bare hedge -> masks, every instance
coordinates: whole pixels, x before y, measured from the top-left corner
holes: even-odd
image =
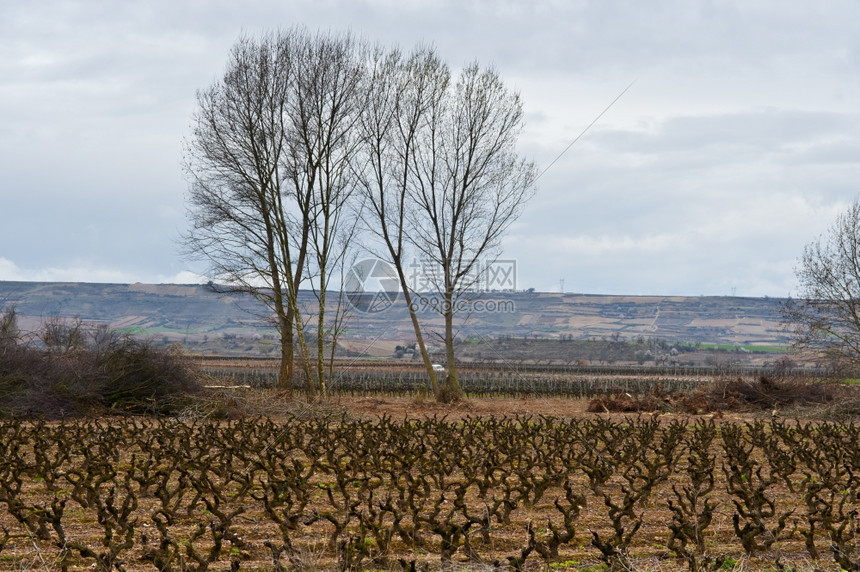
[[[148,342],[102,331],[93,334],[88,342],[60,352],[32,343],[5,343],[0,346],[0,417],[33,417],[53,419],[97,414],[112,410],[116,412],[170,414],[180,411],[201,388],[197,374],[187,359],[176,349],[156,349]]]

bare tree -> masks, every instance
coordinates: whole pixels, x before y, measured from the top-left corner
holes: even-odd
[[[301,209],[308,221],[309,254],[306,258],[308,277],[317,301],[317,331],[316,367],[313,375],[317,390],[326,393],[326,342],[330,343],[333,353],[344,316],[343,297],[336,298],[333,317],[326,321],[328,291],[336,274],[340,274],[349,252],[353,223],[349,220],[351,209],[346,208],[355,188],[354,163],[361,139],[356,125],[364,103],[363,80],[365,72],[363,64],[364,47],[351,36],[320,35],[302,45],[300,61],[295,79],[295,96],[289,112],[293,129],[285,161]]]
[[[56,314],[44,320],[40,336],[43,343],[49,352],[61,355],[67,354],[74,351],[83,349],[86,345],[87,327],[79,317],[67,319]]]
[[[447,368],[446,393],[460,394],[454,351],[454,317],[466,295],[478,286],[489,263],[498,255],[501,238],[533,193],[537,173],[534,164],[521,158],[516,151],[516,144],[523,125],[523,110],[519,95],[508,89],[496,71],[473,64],[465,68],[443,98],[431,105],[409,167],[415,180],[409,191],[416,208],[409,212],[410,240],[422,257],[438,270],[429,277],[439,298],[429,305],[443,316]]]
[[[297,28],[256,38],[242,37],[232,49],[224,76],[199,94],[192,133],[186,144],[186,170],[190,178],[189,203],[190,228],[183,241],[189,255],[209,262],[211,276],[231,291],[246,292],[263,302],[273,313],[281,341],[280,387],[292,390],[296,345],[309,387],[325,392],[321,347],[314,365],[305,335],[306,318],[299,304],[299,289],[311,283],[320,297],[315,308],[318,344],[326,338],[326,290],[341,255],[341,209],[349,194],[349,182],[344,175],[356,145],[350,128],[357,108],[360,46],[350,36],[314,35]]]
[[[799,283],[799,297],[788,300],[783,306],[783,317],[793,333],[795,348],[817,352],[836,365],[857,365],[860,361],[860,200],[856,199],[848,209],[839,215],[827,233],[806,246],[795,273]]]
[[[223,78],[197,94],[198,105],[191,135],[185,146],[185,166],[191,183],[188,195],[191,228],[183,243],[190,256],[207,260],[214,280],[230,285],[229,290],[249,293],[273,310],[280,336],[282,361],[279,382],[282,388],[292,389],[294,303],[291,297],[302,277],[302,264],[295,263],[304,253],[302,246],[294,253],[291,231],[301,238],[301,227],[283,207],[285,188],[281,158],[289,136],[285,109],[288,99],[288,80],[293,63],[290,51],[284,49],[280,38],[268,34],[257,40],[242,36],[231,51]]]
[[[377,53],[373,94],[369,99],[364,125],[368,134],[369,174],[363,180],[373,227],[382,241],[401,281],[418,341],[437,396],[447,398],[460,395],[454,348],[454,318],[466,293],[476,288],[486,267],[497,255],[501,237],[533,193],[536,172],[533,164],[518,157],[515,146],[524,121],[520,96],[506,88],[498,73],[475,64],[465,67],[454,84],[448,68],[431,49],[420,48],[408,59],[393,51],[385,57]],[[443,338],[446,350],[447,376],[443,387],[436,383],[412,298],[421,297],[423,305],[437,310],[444,319]],[[407,245],[422,259],[423,267],[432,269],[427,281],[433,291],[410,292],[405,275]]]
[[[371,59],[367,102],[362,120],[365,143],[366,163],[359,175],[366,204],[364,211],[368,228],[381,241],[385,252],[379,256],[390,261],[394,266],[411,320],[417,343],[434,395],[440,395],[440,386],[428,352],[405,270],[407,262],[407,213],[415,206],[409,193],[415,180],[411,165],[422,128],[430,111],[445,94],[450,78],[450,71],[431,48],[422,47],[406,58],[399,50],[385,51],[377,48]]]

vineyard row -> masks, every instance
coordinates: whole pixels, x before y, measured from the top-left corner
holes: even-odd
[[[710,382],[710,378],[680,377],[651,377],[596,375],[567,376],[533,373],[466,371],[458,375],[461,386],[468,395],[489,397],[496,396],[544,396],[586,398],[623,392],[634,394],[641,394],[650,392],[658,387],[664,391],[690,391]],[[381,394],[397,395],[412,394],[428,389],[427,373],[406,370],[394,371],[347,370],[337,370],[329,383],[329,390],[335,393],[350,395]],[[201,370],[203,374],[222,380],[227,380],[254,387],[275,387],[278,381],[277,371],[267,369],[245,368],[206,368]],[[300,390],[306,387],[303,377],[297,374],[294,387]]]
[[[64,570],[77,565],[97,569],[183,571],[299,568],[310,553],[327,569],[397,568],[411,570],[463,562],[518,570],[535,561],[562,567],[571,562],[602,562],[614,569],[630,569],[642,554],[693,570],[716,569],[732,557],[750,556],[786,562],[798,559],[825,567],[828,560],[847,570],[860,570],[860,537],[857,530],[860,495],[860,426],[846,423],[807,424],[776,420],[717,425],[712,421],[659,421],[655,418],[570,420],[550,417],[390,420],[341,419],[240,420],[222,423],[124,419],[49,424],[0,421],[0,561],[23,567],[36,549],[42,562]]]

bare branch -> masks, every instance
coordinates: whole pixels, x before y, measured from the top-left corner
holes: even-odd
[[[855,200],[845,212],[841,213],[826,234],[806,246],[795,272],[800,288],[800,298],[789,300],[783,307],[783,318],[793,335],[796,348],[815,352],[828,360],[831,365],[857,365],[860,361],[860,201]]]

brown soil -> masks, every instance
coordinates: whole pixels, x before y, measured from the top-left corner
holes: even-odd
[[[337,396],[326,402],[310,403],[302,398],[288,398],[275,390],[247,389],[215,389],[210,396],[225,406],[214,415],[229,418],[256,416],[268,416],[276,419],[296,415],[300,417],[310,416],[349,417],[370,419],[385,416],[397,419],[429,418],[434,417],[456,420],[473,417],[548,416],[566,418],[586,418],[598,416],[614,420],[637,415],[636,411],[620,411],[602,408],[589,411],[595,400],[548,397],[521,398],[487,397],[467,398],[455,403],[439,403],[430,397],[390,396]],[[749,412],[709,411],[704,407],[697,415],[682,411],[642,411],[643,415],[657,414],[661,419],[710,419],[733,421],[744,421],[772,413]],[[202,405],[198,410],[189,410],[188,417],[211,417],[211,408]]]
[[[430,398],[396,397],[344,397],[335,401],[351,414],[362,417],[370,417],[386,415],[396,418],[403,418],[443,416],[453,419],[482,416],[544,415],[562,417],[580,416],[586,413],[588,400],[556,398],[481,398],[465,399],[457,403],[441,404]]]
[[[467,399],[455,404],[439,404],[429,398],[403,397],[339,397],[330,402],[310,403],[301,399],[289,399],[273,390],[237,389],[213,389],[213,401],[223,402],[225,409],[217,412],[226,416],[281,415],[342,416],[372,419],[384,416],[394,419],[438,417],[453,420],[475,417],[530,415],[594,418],[599,416],[619,419],[631,417],[630,413],[588,413],[589,401],[558,398],[489,398]],[[724,569],[747,570],[772,570],[775,562],[798,570],[835,568],[827,553],[815,561],[804,551],[802,539],[796,534],[778,544],[778,548],[752,557],[743,555],[732,529],[732,501],[721,484],[712,494],[719,507],[707,538],[709,554],[728,557]],[[666,524],[672,517],[659,495],[669,495],[673,477],[662,487],[651,504],[631,556],[636,570],[685,570],[686,565],[672,555],[666,546]],[[535,555],[526,563],[527,570],[600,570],[595,551],[590,545],[590,529],[608,535],[606,506],[601,498],[591,497],[577,523],[578,533],[575,541],[564,547],[559,558],[548,564]],[[241,564],[241,570],[272,570],[271,560],[264,545],[278,534],[258,508],[251,503],[240,519],[239,534],[249,545],[222,557],[211,569],[228,571],[233,560]],[[51,558],[57,557],[56,545],[24,536],[22,526],[3,510],[0,514],[0,526],[18,535],[0,555],[0,570],[40,569],[55,570]],[[554,511],[552,502],[564,493],[557,487],[552,487],[542,502],[530,508],[521,508],[512,522],[500,525],[494,536],[500,544],[488,556],[499,557],[514,554],[522,547],[524,531],[533,523],[540,534],[547,534],[543,524]],[[335,570],[337,552],[326,547],[324,538],[300,536],[296,544],[301,547],[300,560],[286,567],[297,570]],[[146,514],[154,508],[154,498],[142,498],[136,544],[125,556],[125,570],[154,570],[143,558],[147,534],[151,543],[156,533]],[[70,517],[70,534],[92,546],[98,546],[100,529],[91,513],[70,502],[67,513]],[[683,418],[691,420],[716,417],[723,423],[750,420],[754,413],[730,413],[695,416],[658,412],[661,419]],[[803,510],[802,502],[788,491],[779,488],[778,502],[781,509]],[[488,563],[476,564],[459,552],[453,560],[454,570],[489,570]],[[431,553],[405,553],[431,569],[439,569],[438,555]],[[190,535],[195,522],[212,518],[201,513],[187,517],[187,530],[179,529],[180,534]],[[209,416],[213,411],[205,403],[185,414],[190,418]],[[70,569],[91,569],[92,559],[75,558]],[[312,507],[322,512],[328,505],[320,490]],[[46,494],[41,483],[27,483],[24,488]],[[610,481],[607,491],[618,494],[618,482]],[[478,506],[485,501],[470,496],[468,500]]]

